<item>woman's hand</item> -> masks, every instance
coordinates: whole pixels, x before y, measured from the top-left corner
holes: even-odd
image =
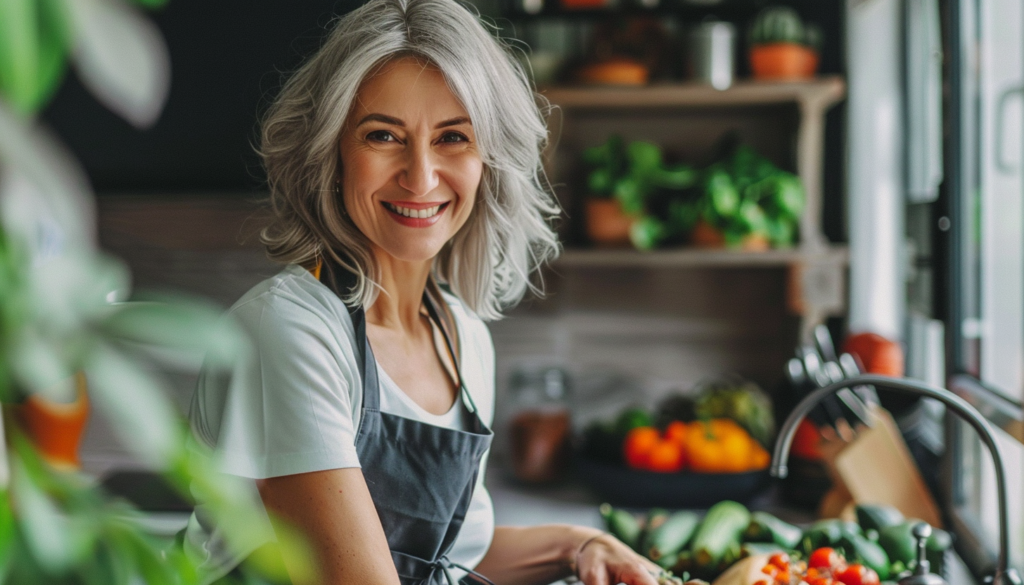
[[[658,585],[657,575],[662,573],[661,568],[636,553],[623,543],[609,534],[602,533],[583,542],[576,554],[574,565],[578,576],[585,585],[615,585],[622,583],[629,585]]]

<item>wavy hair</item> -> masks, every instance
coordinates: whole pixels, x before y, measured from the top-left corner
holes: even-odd
[[[373,0],[338,20],[321,49],[288,80],[263,121],[260,151],[267,174],[273,220],[260,234],[269,256],[276,261],[311,265],[326,254],[358,275],[358,282],[345,302],[370,306],[377,297],[379,269],[366,238],[344,212],[342,200],[332,189],[341,172],[338,140],[360,84],[384,64],[399,57],[415,56],[438,68],[472,120],[483,168],[476,204],[469,220],[434,259],[433,274],[486,321],[500,318],[502,310],[516,304],[528,290],[540,292],[530,280],[530,273],[559,254],[559,243],[551,223],[561,213],[542,170],[541,154],[548,136],[542,108],[548,105],[534,93],[529,79],[508,45],[490,34],[475,15],[454,0]]]

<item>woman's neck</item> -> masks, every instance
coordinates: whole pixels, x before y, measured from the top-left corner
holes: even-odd
[[[413,262],[402,261],[386,253],[377,254],[377,260],[380,270],[378,283],[382,289],[375,302],[366,311],[367,318],[370,323],[391,329],[412,330],[420,323],[423,294],[431,271],[431,261]]]

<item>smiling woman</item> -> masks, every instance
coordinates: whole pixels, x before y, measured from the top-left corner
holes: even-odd
[[[483,480],[491,440],[494,398],[494,350],[484,320],[497,318],[528,291],[530,274],[559,251],[551,224],[559,210],[543,179],[540,155],[547,133],[537,99],[515,57],[455,0],[373,0],[337,22],[324,46],[289,80],[264,121],[261,151],[268,175],[274,219],[262,235],[271,257],[289,264],[282,272],[251,289],[229,312],[251,333],[256,351],[252,359],[237,363],[230,377],[202,375],[189,413],[196,441],[212,449],[222,472],[250,479],[254,500],[307,535],[316,563],[316,578],[284,559],[295,583],[438,585],[445,583],[548,583],[575,574],[588,584],[655,585],[656,567],[610,536],[593,529],[559,524],[525,528],[495,527],[492,505]],[[226,548],[200,502],[184,536],[184,551],[202,564],[207,583],[220,578],[284,529],[264,521],[245,547]]]

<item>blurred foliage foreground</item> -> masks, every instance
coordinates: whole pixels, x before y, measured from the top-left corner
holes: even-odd
[[[203,501],[231,547],[241,547],[266,521],[238,479],[216,473],[213,460],[188,438],[188,431],[156,369],[196,363],[204,356],[210,368],[223,368],[244,357],[249,347],[240,330],[207,302],[178,296],[129,294],[130,276],[123,263],[100,252],[96,245],[94,196],[77,160],[35,118],[71,68],[99,102],[139,128],[153,124],[162,110],[170,80],[167,51],[160,34],[141,9],[161,7],[163,0],[1,0],[0,5],[0,401],[11,405],[36,394],[60,403],[74,399],[73,375],[83,371],[88,381],[91,402],[111,421],[117,434],[145,465],[162,473],[174,487]],[[203,579],[181,547],[147,534],[140,526],[141,513],[102,492],[92,479],[80,473],[57,471],[44,461],[10,416],[3,417],[0,454],[0,584],[190,584]],[[241,583],[288,582],[277,553],[252,555],[242,569]],[[277,548],[296,567],[308,559],[297,538],[285,538]]]

